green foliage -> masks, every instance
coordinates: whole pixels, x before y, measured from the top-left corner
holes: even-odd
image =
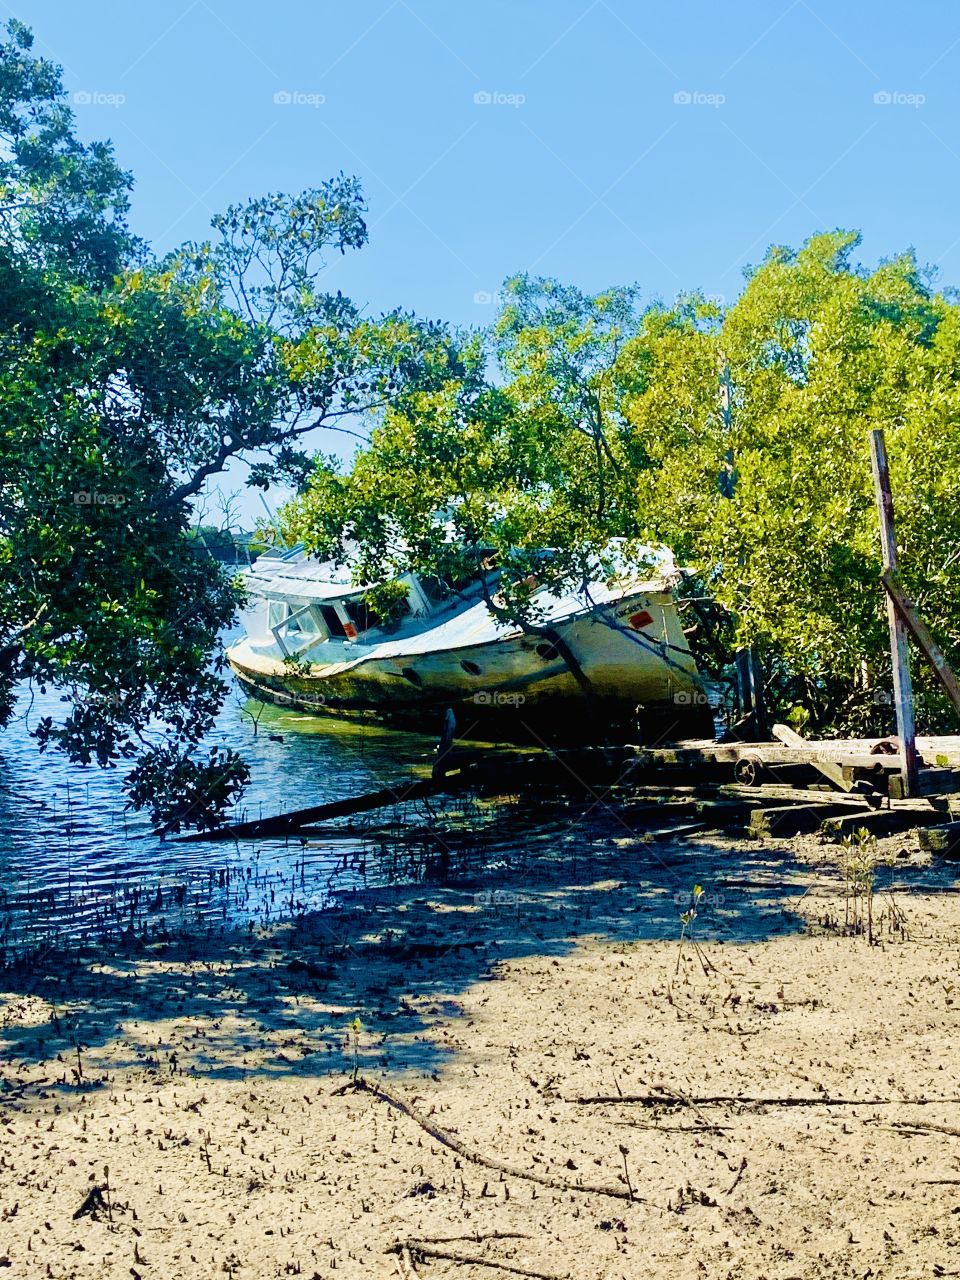
[[[960,306],[933,288],[909,252],[867,271],[853,262],[858,236],[839,232],[814,237],[796,252],[776,245],[749,276],[737,303],[725,311],[697,293],[640,309],[634,287],[590,296],[554,281],[518,276],[505,283],[501,309],[483,348],[497,363],[491,380],[477,346],[463,343],[442,384],[389,409],[346,475],[328,459],[318,466],[305,493],[286,514],[291,532],[336,555],[346,528],[357,543],[366,578],[411,569],[440,574],[477,567],[492,549],[502,567],[508,613],[521,617],[527,604],[521,583],[538,568],[537,548],[554,548],[550,570],[563,582],[576,582],[612,538],[623,538],[626,554],[658,542],[669,546],[726,613],[711,645],[695,635],[698,656],[716,667],[739,645],[755,644],[766,664],[775,701],[818,731],[889,731],[892,713],[885,600],[879,582],[880,552],[867,438],[870,428],[885,427],[896,499],[903,578],[948,656],[960,657]],[[946,704],[927,672],[918,672],[920,720],[932,729],[953,723]],[[728,370],[729,406],[720,396]]]
[[[581,580],[613,535],[629,537],[637,533],[635,505],[629,485],[628,438],[611,385],[610,367],[638,322],[634,290],[613,290],[593,298],[546,280],[518,277],[505,285],[504,305],[490,342],[472,334],[453,333],[424,354],[424,368],[414,392],[393,398],[345,476],[331,459],[320,460],[305,493],[284,511],[285,529],[323,554],[343,555],[346,535],[358,553],[357,580],[365,582],[392,577],[411,569],[454,583],[494,560],[501,567],[504,609],[512,615],[523,615],[531,593],[527,581],[544,570],[543,547],[552,548],[549,576],[559,582]],[[488,358],[497,359],[502,386],[488,379]]]
[[[201,754],[200,744],[225,696],[219,635],[234,618],[240,594],[231,572],[216,563],[191,534],[191,504],[233,459],[251,457],[251,483],[302,482],[311,466],[299,446],[300,437],[319,426],[348,431],[355,414],[376,409],[424,379],[433,385],[435,353],[444,349],[443,328],[400,315],[363,319],[348,298],[324,293],[318,284],[326,253],[358,248],[366,241],[363,198],[357,180],[341,176],[297,197],[274,195],[233,207],[214,220],[212,238],[157,261],[124,224],[131,177],[117,167],[109,143],[81,143],[64,100],[59,68],[33,55],[28,29],[14,21],[0,50],[0,723],[8,723],[20,681],[59,692],[64,710],[41,720],[35,732],[40,748],[60,747],[76,762],[126,767],[131,804],[147,807],[159,828],[215,825],[246,779],[246,767],[232,754]]]
[[[687,437],[667,427],[662,465],[640,477],[640,498],[651,534],[667,541],[708,577],[718,599],[737,618],[737,642],[755,642],[780,671],[783,692],[805,703],[818,727],[861,729],[888,719],[877,694],[890,684],[884,595],[878,584],[880,553],[867,435],[870,427],[885,427],[895,492],[903,575],[941,643],[956,653],[960,632],[956,547],[960,536],[960,368],[956,359],[960,310],[930,290],[911,255],[904,255],[868,272],[849,263],[858,237],[836,233],[811,239],[797,254],[776,248],[753,274],[715,336],[718,359],[728,362],[735,391],[731,428],[703,401],[696,431]],[[731,499],[721,498],[712,482],[727,447],[735,460],[736,482]],[[923,673],[920,684],[926,723],[942,723],[943,702]]]

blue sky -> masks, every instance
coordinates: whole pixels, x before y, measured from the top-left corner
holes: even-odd
[[[370,245],[330,264],[327,282],[377,312],[397,305],[463,323],[487,323],[501,279],[524,268],[593,289],[636,281],[648,297],[668,297],[693,286],[731,302],[741,287],[743,269],[775,242],[797,244],[814,231],[840,226],[861,229],[867,262],[914,245],[922,261],[939,265],[943,284],[960,284],[960,6],[945,0],[919,0],[908,8],[857,1],[743,0],[738,3],[643,4],[621,0],[359,0],[347,5],[318,0],[157,0],[149,6],[122,0],[26,0],[5,11],[33,26],[39,51],[61,63],[83,137],[112,137],[121,163],[134,171],[133,227],[162,250],[203,236],[212,213],[254,194],[303,189],[341,170],[361,177],[369,203]]]

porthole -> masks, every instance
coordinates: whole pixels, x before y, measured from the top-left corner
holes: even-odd
[[[481,675],[481,667],[476,663],[469,660],[461,660],[460,664],[463,670],[469,674],[475,676]]]

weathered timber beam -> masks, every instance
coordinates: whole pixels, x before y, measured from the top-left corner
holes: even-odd
[[[821,760],[813,763],[813,767],[823,776],[840,789],[847,792],[855,791],[859,785],[856,780],[846,778],[843,768],[839,765],[828,761]],[[785,745],[795,747],[805,747],[809,745],[801,735],[785,724],[775,724],[772,729],[772,734],[775,739]]]
[[[918,765],[908,634],[906,625],[892,600],[887,598],[897,728],[902,755],[902,795],[907,796],[913,794],[917,781]],[[884,570],[896,574],[898,562],[894,525],[894,507],[883,428],[870,431],[870,443]]]
[[[881,575],[881,580],[899,615],[913,636],[931,667],[942,683],[958,712],[960,712],[960,682],[917,611],[915,606],[903,590],[893,570],[885,569]]]

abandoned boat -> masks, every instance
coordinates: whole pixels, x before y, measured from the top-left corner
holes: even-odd
[[[410,574],[398,579],[406,590],[398,615],[386,624],[364,604],[365,588],[352,582],[349,567],[319,562],[299,548],[260,556],[244,576],[249,603],[242,618],[247,634],[226,651],[230,667],[250,696],[311,713],[376,717],[434,732],[448,707],[455,712],[458,736],[521,740],[540,737],[607,738],[617,728],[640,740],[710,731],[711,719],[701,680],[678,615],[677,588],[683,576],[667,552],[658,552],[654,568],[626,570],[614,580],[596,580],[579,591],[535,587],[532,602],[536,621],[522,627],[502,620],[486,603],[497,579],[475,579],[455,591],[437,580]]]

